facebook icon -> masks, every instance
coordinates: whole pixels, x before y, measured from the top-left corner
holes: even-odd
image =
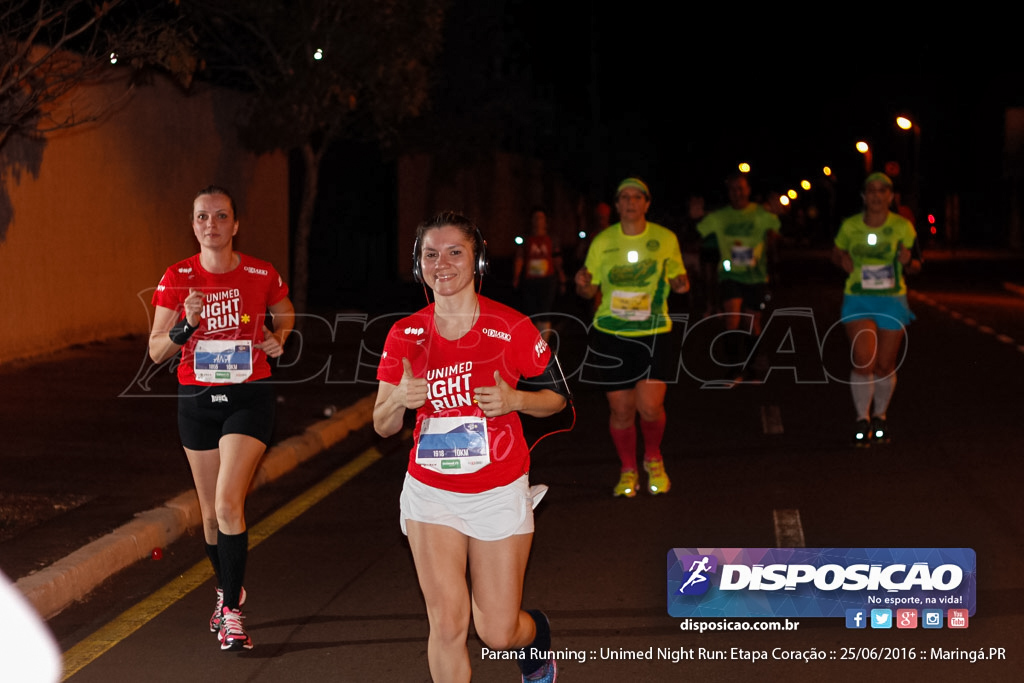
[[[866,628],[867,624],[866,610],[860,609],[846,609],[846,628],[861,629]]]

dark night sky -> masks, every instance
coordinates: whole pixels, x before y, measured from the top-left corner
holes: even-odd
[[[821,218],[806,232],[816,241],[831,241],[840,219],[859,210],[864,161],[853,144],[864,137],[876,147],[876,168],[891,160],[910,160],[912,137],[895,127],[895,115],[906,112],[921,123],[922,210],[943,216],[945,197],[954,192],[961,197],[962,244],[1006,245],[1010,197],[1003,154],[1003,115],[1007,105],[1024,105],[1024,71],[1013,39],[999,56],[990,46],[999,40],[988,31],[984,47],[967,29],[949,36],[902,21],[888,8],[857,6],[855,15],[834,2],[800,26],[774,18],[743,16],[744,8],[723,4],[721,8],[642,0],[623,4],[554,2],[550,0],[454,0],[446,19],[444,49],[437,68],[438,86],[419,138],[440,161],[450,160],[449,172],[496,145],[495,128],[521,146],[514,151],[541,153],[547,167],[570,177],[591,201],[611,201],[615,185],[626,175],[640,174],[654,192],[650,218],[674,229],[686,228],[690,193],[704,197],[710,209],[725,202],[723,178],[741,161],[751,162],[754,193],[782,192],[805,178],[815,181],[825,163],[836,169],[835,208],[828,207],[825,183],[812,196]],[[312,249],[322,281],[313,289],[327,294],[363,283],[367,276],[360,269],[337,270],[335,263],[354,238],[335,227],[336,216],[347,216],[346,226],[377,220],[376,205],[359,194],[326,192],[334,203],[322,209],[322,242]],[[388,187],[386,173],[370,177],[348,146],[330,160],[332,172],[373,178],[366,192]],[[509,122],[503,116],[535,106],[523,92],[555,107],[540,124],[528,114]],[[950,16],[949,23],[966,23],[963,12]],[[911,185],[909,167],[896,187]],[[772,5],[769,12],[797,11]]]
[[[532,0],[509,0],[503,3],[508,34],[536,83],[553,97],[564,117],[586,123],[597,117],[607,132],[596,152],[605,168],[600,184],[607,189],[625,174],[642,174],[661,195],[704,194],[712,204],[721,200],[722,179],[741,159],[752,163],[754,191],[780,191],[818,173],[825,163],[836,169],[848,197],[855,200],[864,171],[864,159],[853,147],[858,138],[872,143],[876,171],[889,160],[901,161],[909,185],[912,157],[912,136],[894,126],[895,115],[905,112],[921,125],[920,163],[927,199],[938,205],[952,191],[990,203],[1001,201],[992,193],[1004,178],[1003,115],[1006,106],[1024,104],[1024,70],[961,34],[956,41],[926,39],[942,31],[897,30],[899,19],[889,14],[887,27],[866,27],[872,38],[861,37],[851,24],[802,24],[766,16],[740,18],[744,10],[736,5],[685,10],[675,3],[638,2],[570,11],[555,3]],[[597,84],[597,109],[589,87]]]

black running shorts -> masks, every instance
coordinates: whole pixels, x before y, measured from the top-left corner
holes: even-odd
[[[719,295],[722,302],[738,298],[742,300],[742,310],[757,311],[762,310],[767,292],[767,287],[765,283],[746,284],[730,279],[721,279],[719,283]]]
[[[193,450],[211,450],[217,448],[221,437],[228,434],[244,434],[255,438],[269,446],[272,438],[277,397],[269,380],[258,380],[251,382],[213,386],[179,385],[178,400],[178,421],[180,438],[184,447]]]
[[[597,385],[606,392],[633,388],[639,381],[647,379],[675,383],[678,379],[680,363],[680,351],[679,336],[675,331],[639,337],[623,337],[602,332],[592,327],[588,337],[588,347],[580,377],[581,382]]]

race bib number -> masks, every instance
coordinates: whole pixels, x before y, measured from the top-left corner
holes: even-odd
[[[755,263],[754,250],[753,246],[733,245],[731,248],[731,262],[734,267],[750,267]]]
[[[465,474],[478,471],[490,463],[490,459],[486,418],[478,416],[460,416],[456,417],[430,417],[422,419],[416,450],[416,463],[441,474]]]
[[[211,383],[241,383],[252,375],[252,340],[200,340],[195,347],[193,360],[195,377],[199,381]]]
[[[891,264],[883,265],[863,265],[861,268],[861,284],[863,289],[868,290],[882,290],[894,288],[896,283],[895,274],[895,267]]]
[[[617,290],[612,292],[610,303],[610,309],[613,314],[621,319],[633,321],[644,321],[651,317],[651,296],[645,292],[626,292]]]
[[[532,259],[528,261],[527,270],[529,277],[546,277],[548,274],[548,263],[547,259]]]

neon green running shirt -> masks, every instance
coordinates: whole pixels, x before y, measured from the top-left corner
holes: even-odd
[[[853,269],[846,281],[843,293],[859,295],[885,295],[892,296],[905,295],[907,291],[903,271],[903,266],[898,260],[898,244],[910,249],[916,240],[916,232],[912,224],[900,215],[889,212],[885,222],[881,227],[871,228],[864,223],[863,214],[857,214],[844,220],[834,241],[838,248],[851,254],[853,262]]]
[[[716,235],[720,256],[718,271],[718,278],[732,280],[745,284],[756,284],[768,282],[767,260],[765,254],[765,240],[769,231],[779,232],[780,222],[779,218],[752,201],[744,209],[738,210],[728,206],[709,213],[696,226],[701,236]]]
[[[669,280],[686,273],[677,237],[670,229],[647,221],[644,231],[638,235],[625,235],[620,222],[612,225],[595,236],[587,254],[585,266],[592,276],[591,284],[600,286],[601,300],[594,319],[594,326],[603,332],[629,337],[645,336],[669,331],[671,327],[667,303],[670,291]]]

